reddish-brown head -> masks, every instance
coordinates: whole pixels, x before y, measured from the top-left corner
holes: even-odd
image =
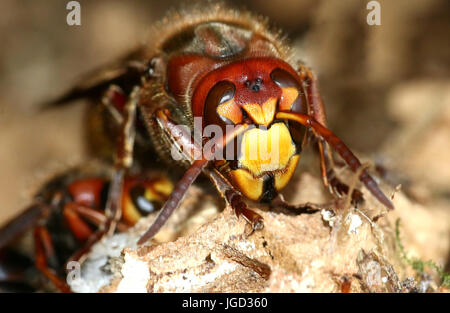
[[[268,127],[273,122],[276,111],[294,111],[300,113],[307,113],[307,107],[305,97],[299,76],[291,66],[284,61],[274,58],[251,58],[229,64],[210,72],[199,81],[193,93],[192,102],[193,116],[204,117],[204,125],[215,124],[240,124],[248,117],[252,124],[260,125]]]
[[[173,190],[173,186],[170,180],[163,176],[152,178],[136,176],[125,176],[122,197],[122,220],[129,225],[134,225],[141,217],[159,209]],[[109,189],[109,182],[101,178],[97,177],[93,178],[77,179],[67,186],[72,201],[80,205],[95,209],[102,209],[106,206],[107,192]]]
[[[211,71],[200,79],[193,92],[192,99],[192,106],[194,117],[203,117],[203,127],[210,125],[218,125],[225,129],[227,125],[234,125],[244,123],[255,126],[244,133],[238,146],[238,150],[231,169],[228,174],[233,184],[249,198],[255,200],[270,200],[288,183],[297,165],[300,149],[305,131],[303,127],[297,124],[291,125],[286,121],[275,120],[276,113],[280,111],[308,114],[307,103],[301,80],[295,70],[287,63],[279,59],[268,57],[261,57],[241,60],[220,67]]]

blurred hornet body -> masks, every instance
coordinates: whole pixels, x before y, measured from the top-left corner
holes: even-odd
[[[128,208],[124,200],[127,195],[127,171],[138,165],[142,170],[151,165],[155,157],[184,168],[184,174],[174,187],[153,224],[137,243],[142,244],[154,236],[181,202],[188,188],[201,172],[210,178],[220,194],[234,210],[237,216],[243,216],[255,231],[264,226],[261,216],[247,207],[246,200],[263,202],[301,212],[310,213],[318,210],[312,205],[289,205],[279,193],[289,182],[298,164],[302,149],[310,140],[318,147],[322,178],[325,186],[336,196],[343,196],[350,189],[335,176],[331,147],[336,151],[376,198],[388,208],[394,208],[391,203],[347,146],[326,127],[325,113],[314,75],[306,66],[294,59],[285,40],[278,31],[271,30],[265,20],[248,12],[241,12],[218,5],[212,5],[200,10],[170,14],[152,29],[147,45],[138,48],[122,59],[90,74],[54,104],[65,103],[78,98],[102,96],[102,102],[92,106],[88,115],[91,145],[100,155],[114,158],[114,165],[104,206],[106,215],[97,238],[110,235],[124,223],[130,224]],[[223,131],[219,137],[205,131],[210,125]],[[362,201],[362,193],[355,189],[351,196],[354,202]],[[263,157],[263,149],[269,151],[269,157]],[[77,229],[71,229],[73,234],[77,234]],[[178,156],[174,161],[174,150]]]
[[[96,232],[106,220],[104,209],[106,205],[110,183],[109,172],[97,169],[75,168],[51,179],[35,195],[33,203],[22,213],[3,227],[0,231],[0,262],[0,272],[5,275],[0,275],[0,290],[26,290],[34,288],[48,291],[47,285],[30,269],[33,265],[29,252],[19,249],[13,244],[17,239],[17,234],[31,227],[34,246],[35,268],[42,272],[55,287],[62,291],[70,291],[65,282],[65,268],[68,261],[79,260],[83,255],[89,241],[95,239]],[[135,224],[140,218],[160,209],[172,191],[174,185],[164,176],[154,174],[150,175],[142,173],[138,175],[127,175],[124,179],[123,189],[121,198],[122,216],[117,226],[117,231],[124,231]]]

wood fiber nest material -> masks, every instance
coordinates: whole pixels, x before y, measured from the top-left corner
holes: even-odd
[[[449,233],[448,211],[431,211],[409,200],[400,192],[395,195],[394,203],[397,209],[374,223],[370,218],[385,210],[365,191],[366,202],[358,208],[343,208],[345,201],[337,201],[332,210],[323,210],[313,214],[291,215],[261,206],[255,209],[264,219],[264,229],[252,233],[244,219],[236,217],[228,206],[220,213],[215,198],[194,187],[174,216],[152,242],[137,248],[135,242],[156,217],[152,216],[140,221],[137,226],[125,234],[119,234],[96,246],[82,268],[82,279],[71,284],[74,291],[127,292],[340,292],[344,290],[343,283],[350,282],[350,292],[391,292],[406,291],[403,281],[414,274],[401,261],[395,239],[394,223],[401,216],[405,234],[409,235],[405,242],[410,250],[439,262],[444,262],[449,246],[449,236],[441,236]],[[316,202],[329,202],[318,189],[322,189],[320,180],[306,173],[295,181],[299,191],[292,201],[301,203],[312,196]],[[431,226],[435,231],[429,232]]]

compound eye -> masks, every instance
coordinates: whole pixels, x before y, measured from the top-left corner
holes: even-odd
[[[278,106],[280,111],[288,112],[289,111],[304,114],[308,114],[308,108],[305,94],[300,84],[290,73],[283,69],[277,68],[272,71],[271,78],[282,90]],[[293,139],[299,150],[301,148],[306,132],[306,128],[297,123],[288,122],[289,128]]]
[[[210,90],[206,99],[204,114],[205,125],[209,125],[216,124],[214,125],[224,126],[228,124],[239,124],[242,120],[242,112],[239,106],[234,102],[235,86],[233,83],[227,81],[223,81],[218,83]]]
[[[150,213],[160,209],[160,205],[147,199],[145,195],[147,190],[145,186],[138,184],[137,184],[130,189],[129,194],[133,204],[142,216],[146,216]]]
[[[272,71],[271,76],[272,80],[281,88],[282,92],[279,103],[279,107],[280,111],[293,111],[293,112],[306,114],[307,110],[306,99],[303,91],[299,83],[290,73],[282,69],[278,68]]]

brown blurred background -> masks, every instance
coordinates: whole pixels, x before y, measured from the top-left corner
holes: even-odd
[[[381,0],[381,26],[369,26],[366,22],[368,0],[287,0],[283,1],[263,0],[225,1],[237,7],[243,7],[269,17],[272,22],[286,31],[299,55],[317,73],[329,120],[329,126],[356,152],[382,164],[388,169],[387,179],[394,185],[400,182],[414,200],[426,204],[449,208],[450,192],[450,46],[448,40],[450,2],[446,0]],[[74,164],[79,164],[86,158],[82,143],[82,103],[39,113],[38,104],[60,94],[74,82],[82,73],[115,59],[144,39],[149,25],[163,16],[168,9],[189,1],[81,1],[81,26],[67,26],[66,21],[66,0],[33,1],[1,0],[0,36],[2,45],[0,52],[0,224],[21,210],[30,201],[31,193],[53,173]]]

